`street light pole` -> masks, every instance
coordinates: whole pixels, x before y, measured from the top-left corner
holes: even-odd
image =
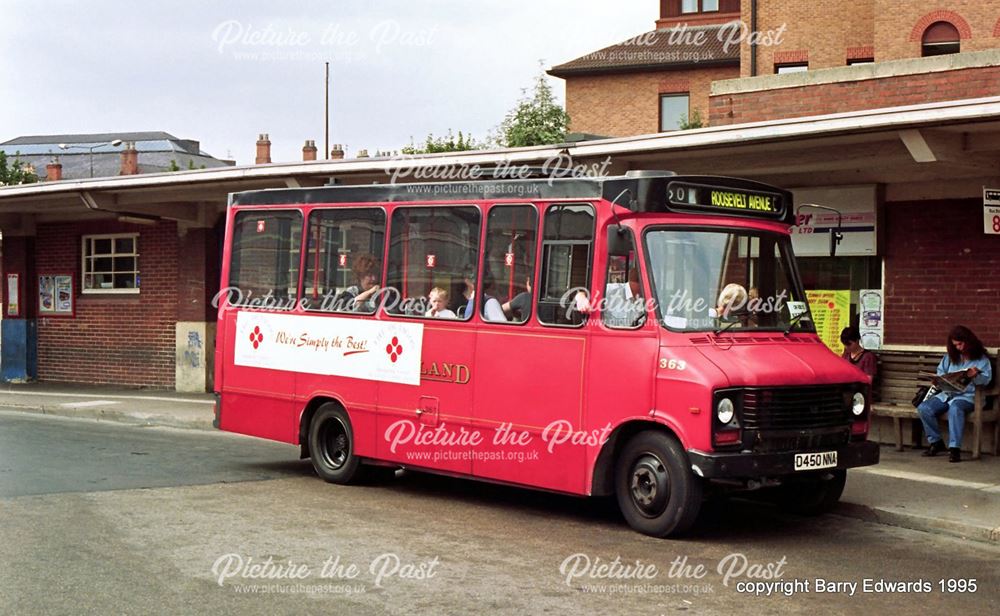
[[[93,157],[94,149],[108,145],[116,147],[122,144],[122,140],[118,139],[117,139],[104,143],[99,143],[92,146],[82,145],[71,145],[63,143],[57,145],[59,148],[64,150],[71,149],[89,149],[89,177],[93,179],[94,175]]]

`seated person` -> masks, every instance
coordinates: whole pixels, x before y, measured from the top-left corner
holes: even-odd
[[[448,291],[439,287],[435,287],[429,292],[428,297],[429,308],[426,312],[424,316],[428,317],[443,318],[457,318],[454,312],[448,309],[449,295]]]
[[[380,289],[378,283],[382,269],[375,258],[368,254],[361,254],[356,258],[352,268],[358,284],[348,287],[337,296],[334,301],[334,309],[340,311],[374,312],[376,307],[374,297]]]
[[[735,283],[730,283],[725,286],[719,296],[715,310],[715,316],[724,321],[735,321],[742,310],[744,310],[749,298],[748,292],[742,285]]]
[[[531,280],[526,278],[525,283],[526,291],[517,294],[510,300],[502,305],[502,309],[506,317],[514,322],[521,323],[527,320],[531,312],[532,294]]]

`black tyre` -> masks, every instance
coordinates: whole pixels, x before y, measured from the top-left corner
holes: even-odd
[[[832,511],[838,503],[844,489],[846,481],[846,469],[836,469],[831,471],[798,480],[790,481],[779,488],[778,499],[778,504],[786,510],[799,515],[812,516],[820,515]]]
[[[357,477],[360,464],[359,459],[354,453],[354,438],[352,426],[346,412],[338,404],[327,402],[318,408],[311,422],[308,436],[311,461],[318,476],[328,482],[340,484],[350,483]]]
[[[641,533],[657,537],[664,537],[685,532],[694,524],[701,506],[703,486],[700,479],[691,472],[687,455],[676,438],[664,432],[651,430],[638,433],[625,445],[616,462],[615,479],[615,489],[620,510],[631,527]]]

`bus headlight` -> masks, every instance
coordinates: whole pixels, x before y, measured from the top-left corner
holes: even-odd
[[[735,413],[735,408],[731,399],[727,398],[722,398],[717,405],[717,418],[721,425],[727,425],[733,420]]]
[[[864,394],[860,392],[856,392],[853,396],[852,401],[852,411],[855,416],[860,416],[864,413],[866,400]]]

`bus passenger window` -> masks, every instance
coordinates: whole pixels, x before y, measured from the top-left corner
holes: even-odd
[[[604,297],[602,303],[602,321],[607,327],[618,329],[632,329],[640,326],[646,321],[646,304],[643,296],[634,238],[631,230],[623,229],[620,233],[617,227],[608,228],[609,239],[608,246],[614,246],[619,254],[613,254],[609,249]]]
[[[591,266],[594,231],[594,214],[591,205],[553,205],[545,212],[542,249],[542,268],[538,302],[538,318],[543,323],[553,325],[580,326],[586,319],[586,312],[578,309],[580,303],[577,298],[581,291],[588,292],[591,276]]]
[[[537,229],[537,213],[533,206],[510,206],[500,205],[490,209],[487,222],[482,314],[484,320],[501,322],[522,323],[529,319],[533,303],[532,290],[535,272]]]
[[[296,211],[246,211],[237,213],[234,223],[227,301],[232,304],[252,307],[289,310],[294,308],[298,295],[299,261],[302,227],[302,215]]]
[[[308,310],[373,314],[381,298],[382,269],[381,264],[384,242],[386,218],[384,211],[376,208],[360,209],[329,209],[315,210],[310,214],[308,232],[308,252],[306,256],[303,296],[303,305]]]
[[[428,297],[434,288],[446,290],[447,302],[442,309],[450,311],[463,320],[471,319],[471,312],[465,309],[469,298],[466,280],[470,277],[474,281],[478,265],[479,247],[480,213],[477,207],[400,207],[393,212],[391,224],[385,310],[392,314],[424,317],[431,308]]]

